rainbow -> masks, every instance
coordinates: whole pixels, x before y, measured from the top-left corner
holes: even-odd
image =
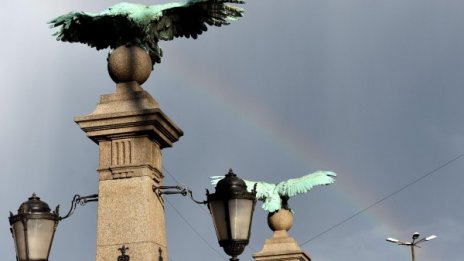
[[[183,63],[162,64],[169,67],[162,72],[167,74],[167,78],[176,79],[181,82],[182,86],[203,96],[210,97],[228,112],[234,115],[240,115],[240,119],[267,138],[272,142],[277,143],[280,148],[304,168],[310,170],[326,169],[339,173],[336,192],[341,200],[345,201],[346,205],[353,210],[353,214],[364,209],[380,199],[372,197],[373,193],[368,188],[360,187],[356,176],[350,173],[346,173],[325,155],[324,149],[312,142],[309,135],[280,122],[269,114],[260,100],[254,99],[247,95],[239,92],[231,86],[225,86],[223,81],[214,73],[209,73],[207,78],[198,76],[204,73],[197,71],[197,66],[188,62],[192,60],[185,56],[181,57],[175,53],[170,53],[169,58]],[[402,227],[402,222],[395,212],[384,208],[373,207],[355,218],[362,218],[374,227],[381,227],[385,238],[393,235],[397,231],[401,231],[410,229]],[[422,253],[436,261],[441,258],[433,258],[433,253]],[[213,64],[206,64],[205,67],[216,68]],[[183,77],[179,80],[178,71],[182,72]],[[379,242],[383,242],[384,238],[376,238]]]

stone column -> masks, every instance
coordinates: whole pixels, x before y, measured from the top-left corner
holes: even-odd
[[[122,252],[118,249],[124,245],[129,248],[124,253],[129,256],[131,261],[167,261],[167,250],[163,199],[153,192],[153,186],[158,186],[163,184],[162,163],[162,148],[171,147],[184,133],[162,112],[158,104],[151,95],[142,89],[141,84],[147,80],[153,67],[148,53],[137,47],[122,46],[116,49],[109,58],[108,65],[109,74],[116,83],[116,92],[112,94],[102,95],[99,103],[94,112],[88,115],[76,117],[75,120],[90,139],[99,145],[99,191],[97,231],[97,248],[96,261],[117,261]]]
[[[273,232],[273,236],[265,241],[263,248],[260,252],[253,254],[253,258],[257,261],[311,261],[311,258],[306,253],[302,251],[294,238],[288,235],[288,230],[293,226],[293,214],[289,210],[281,209],[276,212],[268,215],[268,222],[269,226]]]

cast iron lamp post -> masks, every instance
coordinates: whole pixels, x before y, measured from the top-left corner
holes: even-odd
[[[47,261],[48,259],[56,227],[60,221],[72,215],[77,205],[77,204],[84,205],[89,202],[98,200],[98,195],[83,196],[75,195],[73,199],[70,211],[63,217],[59,217],[59,206],[57,206],[55,211],[51,211],[50,207],[34,193],[29,199],[21,204],[16,215],[10,212],[9,223],[10,221],[10,228],[14,241],[16,252],[16,257],[17,261]]]
[[[404,242],[394,238],[387,238],[386,241],[400,245],[407,246],[409,246],[411,250],[412,260],[413,261],[415,261],[415,247],[421,247],[417,245],[423,242],[432,240],[433,239],[437,237],[434,235],[430,235],[432,236],[425,237],[419,240],[416,240],[419,238],[420,234],[417,232],[415,232],[412,237],[412,242]]]

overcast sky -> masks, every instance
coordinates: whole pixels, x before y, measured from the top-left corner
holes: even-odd
[[[177,181],[190,187],[198,199],[204,199],[204,188],[211,188],[208,177],[225,174],[230,167],[242,178],[275,182],[301,176],[315,170],[331,170],[338,173],[337,183],[291,199],[289,203],[295,212],[294,226],[290,232],[314,261],[359,260],[372,261],[410,260],[410,249],[385,242],[386,237],[408,240],[415,231],[425,236],[435,234],[439,237],[416,251],[417,261],[459,261],[463,259],[464,217],[463,201],[464,157],[435,170],[464,153],[464,15],[464,0],[248,0],[245,17],[227,27],[210,29],[196,40],[184,39],[160,43],[165,55],[144,86],[159,102],[163,110],[186,133],[173,147],[164,150],[165,184],[175,185]],[[38,1],[15,0],[2,3],[0,57],[0,109],[2,116],[0,132],[0,154],[2,174],[0,211],[5,219],[0,229],[1,260],[16,260],[8,223],[8,211],[14,211],[34,192],[53,207],[60,203],[65,212],[74,194],[89,195],[97,192],[98,146],[90,141],[74,122],[72,117],[92,112],[102,94],[114,92],[114,85],[106,71],[107,50],[98,52],[84,45],[56,42],[46,21],[70,11],[100,11],[117,2],[108,0]],[[217,242],[211,219],[206,209],[180,196],[169,196],[166,205],[168,252],[170,260],[228,260]],[[78,209],[73,216],[59,224],[50,256],[51,261],[95,260],[96,222],[96,203]],[[251,254],[260,250],[271,232],[266,223],[266,215],[259,202],[255,212],[250,243],[240,260],[252,260]],[[426,177],[341,224],[340,223],[421,177]],[[163,2],[154,0],[141,3],[150,4]]]

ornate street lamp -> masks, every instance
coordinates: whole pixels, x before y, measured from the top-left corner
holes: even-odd
[[[228,174],[221,180],[217,183],[214,194],[207,193],[207,204],[212,216],[218,239],[220,245],[228,255],[233,257],[229,260],[234,261],[240,260],[236,257],[241,254],[244,250],[249,241],[253,213],[256,201],[256,190],[254,189],[251,193],[247,191],[247,187],[244,181],[238,177],[233,172],[231,168]]]
[[[75,210],[77,204],[84,205],[88,202],[98,200],[98,195],[93,195],[82,197],[76,194],[73,199],[70,211],[63,217],[59,217],[59,205],[54,212],[49,208],[48,204],[43,201],[34,193],[27,201],[21,204],[16,215],[11,212],[9,218],[10,228],[14,241],[16,252],[16,257],[17,261],[47,261],[49,256],[50,251],[55,231],[59,221],[69,217]]]
[[[178,194],[185,196],[189,195],[192,200],[199,204],[207,204],[212,216],[219,244],[228,255],[232,257],[229,261],[238,261],[237,256],[243,252],[249,241],[253,213],[256,202],[256,184],[252,191],[248,193],[246,183],[241,179],[230,169],[227,175],[216,184],[215,193],[211,195],[207,189],[207,201],[198,201],[193,198],[192,191],[187,187],[182,185],[174,186],[163,186],[153,187],[153,191],[159,196],[163,195]]]
[[[38,198],[35,193],[26,201],[21,204],[18,210],[18,214],[14,215],[10,212],[9,220],[11,227],[10,229],[14,240],[16,251],[17,261],[44,261],[48,260],[51,246],[56,228],[59,221],[59,214],[51,211],[47,203],[41,201],[39,197]]]
[[[252,193],[248,192],[245,182],[241,179],[230,169],[227,175],[217,183],[214,194],[210,194],[207,189],[207,201],[198,201],[193,198],[192,191],[187,187],[182,185],[174,186],[165,186],[153,187],[153,191],[159,195],[180,194],[184,196],[189,195],[192,200],[199,204],[207,204],[213,219],[219,244],[228,255],[232,256],[231,261],[238,261],[237,256],[241,254],[249,242],[253,213],[256,202],[256,188],[253,188]]]

